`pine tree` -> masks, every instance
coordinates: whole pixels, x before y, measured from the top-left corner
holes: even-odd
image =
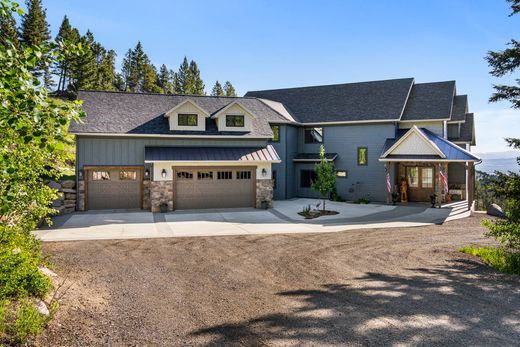
[[[224,91],[226,96],[237,97],[235,89],[231,83],[232,82],[226,81],[224,87]]]
[[[53,73],[58,76],[58,84],[57,89],[58,93],[62,91],[66,90],[66,82],[67,74],[71,64],[71,57],[64,57],[64,59],[60,61],[55,62],[54,65]],[[57,42],[61,42],[76,43],[72,42],[73,36],[73,30],[67,17],[68,16],[64,16],[57,35],[55,39]]]
[[[115,51],[109,50],[108,52],[104,52],[99,63],[97,71],[98,79],[96,89],[101,90],[114,90],[115,88],[116,73],[115,70],[115,59],[116,55]]]
[[[178,79],[179,91],[180,94],[192,94],[194,82],[193,84],[193,77],[191,74],[191,72],[188,61],[186,57],[184,57],[184,59],[182,63],[179,68],[179,70],[177,74]]]
[[[217,80],[212,90],[211,96],[224,96],[224,91],[219,81]]]
[[[201,80],[200,71],[195,61],[192,60],[190,63],[190,67],[189,67],[193,81],[193,88],[190,94],[199,95],[205,95],[205,91],[204,90],[205,86],[202,79]]]
[[[161,89],[161,92],[165,94],[172,94],[173,92],[173,85],[171,80],[171,76],[170,72],[165,64],[164,64],[160,67],[158,79],[158,84]]]
[[[97,83],[97,64],[96,57],[94,52],[95,42],[92,32],[88,31],[85,36],[81,37],[80,42],[82,46],[82,51],[81,55],[74,59],[72,66],[71,77],[72,81],[71,86],[72,90],[75,92],[81,89],[85,89],[89,90],[96,89]]]
[[[16,23],[11,11],[7,11],[4,15],[0,16],[0,44],[7,47],[9,41],[17,50],[21,47],[18,38],[18,34],[16,28]]]
[[[121,73],[117,73],[116,72],[113,86],[116,91],[125,91],[125,80],[122,74]]]
[[[26,0],[27,12],[22,17],[21,26],[19,36],[22,43],[28,46],[44,44],[49,41],[51,37],[49,27],[49,25],[46,20],[46,10],[42,8],[41,0]],[[32,72],[38,77],[44,77],[44,82],[46,83],[46,87],[51,87],[48,85],[51,81],[49,73],[49,66],[46,64],[41,64]]]
[[[172,70],[170,70],[170,77],[173,89],[173,93],[176,94],[182,94],[182,87],[180,83],[178,73]]]
[[[124,91],[130,91],[134,89],[135,88],[135,84],[132,77],[133,70],[134,70],[132,65],[133,59],[133,51],[132,49],[128,49],[123,60],[121,74],[124,81]]]
[[[502,51],[489,51],[486,59],[491,69],[490,74],[495,77],[502,77],[510,74],[516,71],[520,68],[520,41],[513,39],[508,43],[509,47]],[[516,79],[517,85],[513,86],[505,85],[494,85],[495,93],[490,98],[489,102],[508,101],[511,103],[513,108],[520,108],[520,80]],[[520,12],[520,0],[508,0],[511,5],[512,11],[511,16],[519,12]]]
[[[154,65],[150,63],[148,59],[146,59],[146,63],[144,64],[142,74],[143,78],[140,91],[145,92],[151,92],[158,93],[163,92],[158,83],[158,76],[157,71]]]

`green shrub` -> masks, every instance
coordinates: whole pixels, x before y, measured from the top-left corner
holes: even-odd
[[[460,249],[461,252],[469,254],[480,257],[483,262],[502,272],[520,275],[520,254],[516,253],[507,252],[500,248],[494,247],[480,247],[470,246],[468,247],[464,247]]]
[[[4,230],[0,243],[0,300],[7,298],[22,297],[30,295],[42,297],[48,292],[51,286],[50,279],[38,270],[38,266],[41,262],[40,243],[32,235],[11,230]]]
[[[15,301],[4,300],[0,305],[0,347],[4,343],[8,345],[22,345],[29,337],[37,335],[44,327],[48,320],[47,317],[39,313],[37,309],[31,300],[26,298]]]

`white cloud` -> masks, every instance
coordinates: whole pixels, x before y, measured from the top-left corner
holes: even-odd
[[[477,146],[472,149],[472,151],[480,153],[506,151],[511,150],[503,139],[507,137],[513,137],[520,138],[520,110],[510,109],[488,109],[474,112],[475,116],[475,122]]]

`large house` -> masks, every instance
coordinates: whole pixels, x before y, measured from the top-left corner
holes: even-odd
[[[454,81],[427,83],[415,83],[413,78],[247,92],[244,97],[226,97],[85,91],[79,93],[86,115],[84,122],[72,124],[70,130],[77,138],[76,166],[79,191],[78,210],[132,208],[160,210],[242,207],[257,207],[271,205],[272,200],[319,196],[311,188],[315,163],[319,161],[319,147],[325,145],[327,160],[334,164],[337,177],[336,190],[338,195],[347,200],[366,198],[372,201],[389,202],[390,196],[387,187],[397,193],[402,181],[406,182],[409,201],[430,201],[430,196],[435,193],[439,202],[455,199],[467,200],[470,207],[473,198],[474,163],[481,160],[469,151],[475,143],[474,117],[468,110],[467,95],[457,95]],[[448,179],[448,190],[440,178],[442,174]],[[387,186],[387,172],[391,183]]]

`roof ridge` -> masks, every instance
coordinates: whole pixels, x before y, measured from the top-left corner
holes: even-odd
[[[241,99],[258,99],[257,97],[243,96],[220,96],[206,95],[184,94],[167,94],[152,92],[136,92],[122,91],[100,90],[91,90],[81,89],[77,92],[98,93],[105,93],[122,94],[143,95],[168,96],[197,97],[218,98]]]
[[[343,83],[328,84],[322,85],[316,85],[297,87],[280,88],[274,89],[257,90],[249,91],[245,94],[252,92],[262,92],[271,91],[290,90],[303,89],[314,88],[327,87],[340,86],[356,84],[374,83],[378,82],[397,81],[402,80],[406,80],[410,79],[413,80],[416,78],[412,77],[407,77],[405,78],[399,78],[389,79],[377,80],[363,81]]]

